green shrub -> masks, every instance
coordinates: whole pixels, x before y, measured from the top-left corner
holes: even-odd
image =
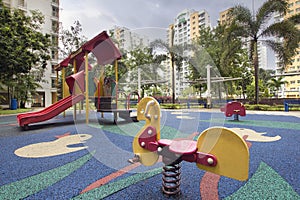
[[[168,109],[180,109],[181,107],[181,105],[179,104],[161,104],[161,106],[160,104],[161,108]]]
[[[32,109],[20,109],[12,110],[6,109],[8,110],[0,110],[0,115],[1,115],[16,114],[25,112],[32,111]]]
[[[284,106],[282,105],[273,105],[273,106],[261,104],[245,104],[246,110],[255,110],[270,111],[282,111],[284,110]]]

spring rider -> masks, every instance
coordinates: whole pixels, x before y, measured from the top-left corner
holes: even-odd
[[[134,138],[132,146],[135,155],[134,160],[137,161],[146,166],[154,165],[158,160],[160,155],[164,164],[162,175],[162,189],[163,193],[169,196],[172,195],[180,195],[181,163],[183,161],[196,163],[197,167],[203,170],[238,180],[243,181],[248,179],[249,161],[249,150],[244,140],[236,133],[226,128],[220,127],[214,127],[204,130],[199,136],[197,141],[186,139],[161,139],[160,132],[160,107],[157,101],[151,97],[144,97],[139,103],[137,109],[137,119],[146,121],[145,125],[144,125]]]

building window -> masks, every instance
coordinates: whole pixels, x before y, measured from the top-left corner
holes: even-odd
[[[51,73],[55,73],[55,66],[57,65],[52,65],[51,69]]]
[[[58,51],[56,50],[51,50],[51,57],[53,60],[57,60],[58,58]]]
[[[290,84],[295,84],[295,81],[290,81]]]
[[[54,46],[58,46],[58,36],[54,35],[52,35],[52,45]]]
[[[56,80],[55,79],[51,79],[51,88],[56,88]]]
[[[56,21],[52,20],[52,31],[54,32],[58,32],[59,25],[58,21]]]
[[[25,0],[19,0],[18,2],[18,6],[25,7]]]
[[[54,6],[52,6],[52,16],[55,17],[59,17],[59,8]]]

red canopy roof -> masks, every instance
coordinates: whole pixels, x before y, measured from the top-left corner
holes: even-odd
[[[84,59],[85,53],[89,53],[92,52],[96,57],[98,61],[98,64],[103,65],[109,64],[113,61],[121,58],[121,54],[117,47],[116,47],[107,34],[105,30],[103,32],[99,34],[95,37],[81,46],[78,50],[72,53],[65,59],[58,64],[55,68],[55,70],[60,71],[63,67],[67,67],[69,63],[70,64],[73,64],[73,61],[76,60],[77,71],[81,65],[84,61]]]

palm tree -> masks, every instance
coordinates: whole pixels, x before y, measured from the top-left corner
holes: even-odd
[[[283,84],[287,84],[288,82],[284,80],[283,81],[284,77],[280,76],[278,79],[274,78],[271,78],[268,83],[268,86],[272,88],[275,88],[276,92],[277,92],[276,97],[277,99],[278,97],[278,92],[281,87]]]
[[[299,14],[292,17],[279,22],[275,22],[271,20],[274,14],[280,14],[282,17],[288,10],[288,5],[287,1],[283,0],[267,0],[258,10],[256,14],[251,13],[250,9],[239,5],[234,7],[231,11],[231,15],[233,20],[233,24],[238,28],[233,31],[240,34],[241,37],[247,38],[250,45],[250,59],[252,62],[254,67],[255,89],[255,103],[258,103],[259,96],[258,75],[259,64],[258,59],[258,51],[257,47],[260,40],[266,45],[272,49],[277,55],[282,67],[287,66],[290,62],[291,58],[295,55],[298,44],[300,41],[300,30],[297,29],[296,24],[299,24],[300,16]]]
[[[159,50],[163,50],[166,51],[169,56],[170,61],[171,59],[172,77],[172,102],[174,105],[175,101],[175,65],[178,72],[181,68],[183,64],[183,60],[186,58],[183,56],[185,49],[186,51],[187,46],[178,45],[174,45],[173,43],[173,39],[171,39],[172,43],[173,44],[169,44],[165,42],[160,39],[153,41],[150,45],[153,51]],[[160,56],[160,58],[167,59],[169,58],[165,56]]]

